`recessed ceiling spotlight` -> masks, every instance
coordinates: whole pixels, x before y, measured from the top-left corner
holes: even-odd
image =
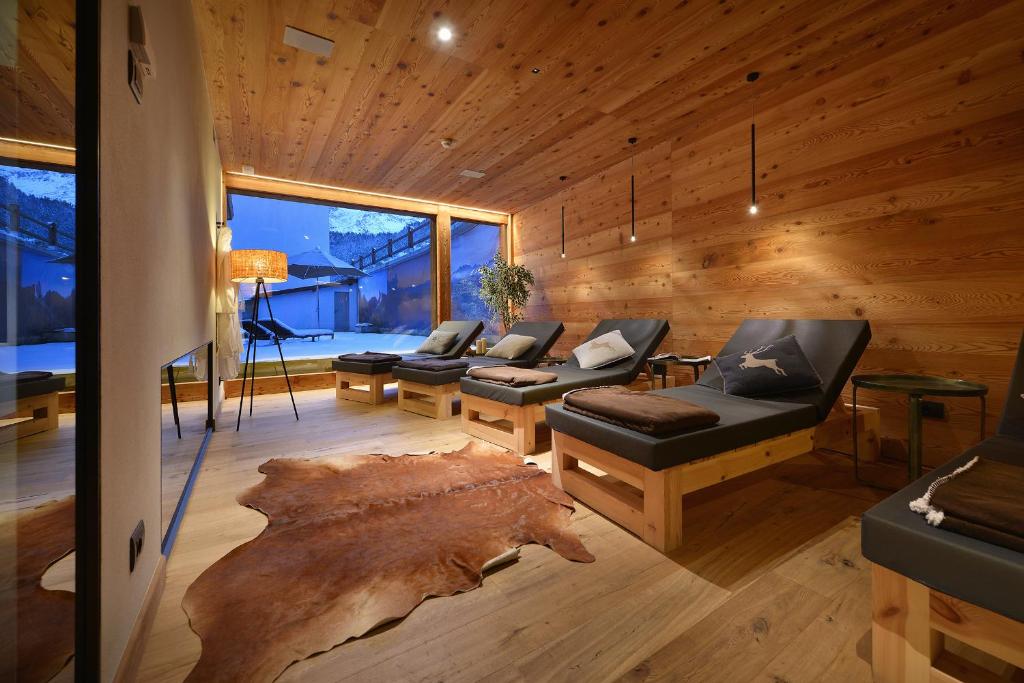
[[[453,35],[452,29],[447,26],[441,26],[437,31],[437,35],[438,39],[444,42],[448,42],[452,39]]]
[[[449,138],[442,138],[440,141],[441,146],[446,150],[454,148],[457,142],[452,138],[448,137]]]
[[[536,75],[541,73],[541,69],[537,67],[535,67],[531,69],[531,73]]]

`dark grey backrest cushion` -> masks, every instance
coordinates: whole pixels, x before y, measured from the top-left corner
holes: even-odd
[[[543,356],[547,354],[564,331],[564,323],[544,321],[537,322],[531,321],[521,321],[512,326],[508,334],[514,334],[532,337],[536,340],[528,351],[515,360],[525,362],[532,365],[537,363]]]
[[[437,356],[439,358],[461,358],[469,347],[483,331],[485,324],[481,321],[443,321],[436,329],[440,331],[449,332],[454,332],[458,335],[452,347],[445,353]]]
[[[600,321],[585,341],[589,341],[614,330],[619,330],[624,338],[636,351],[633,355],[616,363],[602,368],[602,370],[618,369],[628,371],[629,377],[626,383],[636,377],[643,367],[644,362],[654,353],[669,331],[668,321],[661,319],[611,319]],[[579,361],[572,355],[565,364],[569,366],[579,367]]]
[[[1024,333],[1022,335],[1010,383],[1008,396],[998,428],[998,433],[1007,436],[1024,439]]]
[[[810,404],[815,406],[819,419],[824,420],[837,400],[871,338],[869,322],[861,320],[791,320],[745,319],[718,355],[723,355],[740,352],[791,334],[795,336],[802,350],[821,378],[822,385],[816,389],[771,397],[774,401]],[[722,390],[722,377],[713,364],[701,377],[699,384]]]

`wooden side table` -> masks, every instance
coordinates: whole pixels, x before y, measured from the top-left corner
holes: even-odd
[[[856,434],[857,406],[857,389],[866,389],[902,393],[908,396],[908,477],[911,482],[922,475],[922,424],[921,401],[924,396],[975,397],[980,399],[981,410],[980,419],[980,440],[984,440],[986,429],[986,399],[988,387],[982,383],[923,375],[881,374],[856,375],[852,379],[852,417],[854,428],[852,433]],[[859,476],[857,439],[854,437],[854,454],[855,476],[858,482],[862,481]]]

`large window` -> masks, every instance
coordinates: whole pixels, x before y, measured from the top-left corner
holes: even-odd
[[[484,320],[486,325],[484,335],[493,342],[501,333],[489,309],[484,304],[480,296],[480,267],[491,263],[500,246],[501,228],[495,225],[458,220],[453,220],[451,226],[451,315],[454,320]]]
[[[329,358],[342,353],[376,350],[402,352],[414,351],[431,329],[432,303],[431,262],[431,218],[240,193],[231,193],[233,249],[273,249],[287,253],[291,276],[286,283],[267,285],[275,319],[303,335],[284,339],[282,346],[286,359]],[[278,352],[271,341],[260,334],[259,320],[253,327],[253,285],[243,285],[240,291],[240,314],[244,329],[257,331],[257,360],[275,360]],[[265,307],[261,307],[260,321],[268,319]]]
[[[75,245],[74,228],[75,194],[74,173],[0,164],[0,269],[3,275],[0,290],[0,371],[8,373],[32,370],[71,376],[74,371],[74,249]]]

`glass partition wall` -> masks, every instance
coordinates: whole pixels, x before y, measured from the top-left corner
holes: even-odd
[[[451,318],[458,320],[472,320],[477,319],[485,321],[484,337],[493,344],[501,335],[500,323],[495,320],[480,296],[481,267],[492,263],[495,256],[500,251],[501,237],[501,226],[490,224],[453,219],[451,223]]]
[[[65,0],[44,0],[34,3],[6,2],[0,10],[0,72],[4,89],[0,105],[0,680],[69,680],[73,677],[76,627],[76,461],[76,344],[79,335],[76,261],[80,245],[77,221],[76,110],[76,3]]]

